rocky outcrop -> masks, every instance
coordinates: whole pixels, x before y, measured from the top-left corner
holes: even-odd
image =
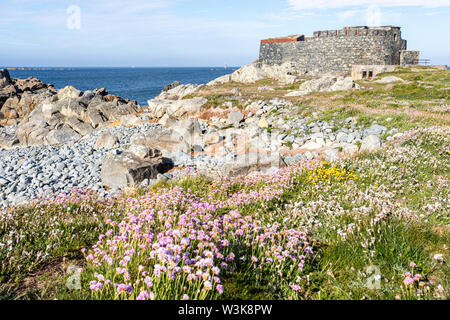
[[[161,118],[160,121],[163,126],[168,125],[167,121],[172,122],[171,119],[186,119],[197,116],[203,111],[203,106],[207,103],[207,99],[198,97],[187,99],[187,97],[204,87],[204,85],[188,84],[181,84],[176,81],[166,86],[158,96],[148,101],[148,115],[153,118]]]
[[[9,72],[5,69],[0,70],[0,124],[6,124],[8,125],[17,124],[19,120],[33,110],[38,105],[47,98],[55,94],[56,92],[53,86],[46,84],[35,78],[19,79],[14,79],[10,78]]]
[[[155,99],[158,100],[178,100],[182,99],[188,95],[192,94],[204,87],[204,85],[188,84],[181,84],[177,81],[173,83],[166,86],[163,90]]]
[[[51,84],[46,84],[35,78],[19,79],[12,79],[7,70],[0,70],[0,124],[12,125],[20,123],[18,132],[21,143],[25,145],[63,143],[88,134],[94,129],[100,128],[107,122],[119,121],[131,126],[142,124],[141,120],[133,117],[140,109],[135,101],[130,101],[110,94],[103,88],[82,92],[71,85],[57,91]],[[46,135],[55,130],[47,140]]]
[[[18,127],[16,134],[20,141],[21,145],[51,145],[67,143],[76,141],[92,132],[95,129],[100,129],[107,126],[113,122],[120,122],[127,116],[137,114],[141,109],[138,105],[118,97],[108,95],[104,89],[82,92],[73,87],[69,86],[55,92],[46,98],[27,115],[23,118]]]
[[[297,71],[292,63],[288,62],[284,63],[280,65],[269,65],[259,62],[255,62],[245,66],[237,70],[231,74],[220,77],[208,83],[208,86],[211,86],[230,82],[249,83],[254,83],[260,80],[266,79],[270,78],[276,80],[282,84],[293,84],[296,80],[296,75]]]
[[[101,133],[99,137],[97,139],[94,146],[97,149],[112,148],[118,146],[119,142],[119,138],[114,134],[110,132],[106,131]]]
[[[0,69],[0,87],[4,87],[11,84],[11,79],[9,73],[7,69]]]
[[[285,96],[297,96],[304,95],[308,94],[312,92],[328,92],[345,90],[349,90],[353,88],[359,88],[359,86],[355,83],[351,77],[343,77],[325,76],[320,78],[306,81],[300,85],[299,90],[290,92]]]

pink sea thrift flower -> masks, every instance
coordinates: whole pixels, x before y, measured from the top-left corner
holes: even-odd
[[[139,295],[136,299],[137,300],[148,300],[150,298],[150,294],[146,291],[141,291]]]
[[[414,283],[414,279],[410,277],[407,276],[403,281],[405,285],[409,285]]]
[[[223,285],[217,285],[217,287],[216,288],[219,293],[219,294],[223,294],[224,289]]]
[[[295,284],[294,283],[291,287],[293,290],[294,291],[296,292],[301,290],[301,287],[299,285]]]

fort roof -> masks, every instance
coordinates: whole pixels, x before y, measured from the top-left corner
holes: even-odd
[[[261,41],[262,45],[264,43],[273,43],[292,42],[301,41],[304,39],[304,35],[292,35],[290,36],[274,38],[270,38],[262,40]]]
[[[341,29],[337,30],[321,30],[313,32],[313,38],[323,36],[337,36],[360,35],[378,35],[378,32],[386,32],[390,30],[400,30],[400,27],[394,26],[377,26],[373,27],[363,26],[346,26]],[[301,34],[288,36],[271,38],[261,40],[261,44],[272,43],[279,43],[290,42],[305,41],[305,36]],[[312,37],[307,37],[308,40]]]

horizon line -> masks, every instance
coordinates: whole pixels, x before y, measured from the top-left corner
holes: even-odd
[[[40,69],[47,68],[51,69],[60,68],[225,68],[224,66],[0,66],[1,69],[20,69],[24,68],[31,69]],[[230,68],[240,67],[242,66],[237,65],[235,66],[226,66],[226,68]]]

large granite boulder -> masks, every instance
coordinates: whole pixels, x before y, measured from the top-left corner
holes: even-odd
[[[10,77],[9,73],[7,69],[0,69],[0,109],[1,109],[6,100],[7,100],[11,97],[16,94],[16,89],[13,84]],[[0,111],[0,119],[2,119],[6,116]]]
[[[146,179],[155,179],[163,166],[163,161],[161,152],[155,149],[147,148],[146,147],[145,152],[140,151],[137,155],[129,151],[118,154],[117,152],[112,152],[105,156],[102,162],[101,177],[103,186],[113,188],[118,188],[133,187],[137,186]],[[137,150],[131,149],[132,152]]]
[[[183,136],[169,129],[158,129],[143,133],[139,133],[132,136],[130,145],[152,147],[150,148],[155,148],[161,151],[164,157],[171,158],[172,154],[181,151],[185,153],[190,153],[190,147],[189,143],[184,140]]]
[[[7,69],[0,69],[0,88],[11,84],[11,79],[9,73]]]
[[[179,120],[171,124],[170,128],[181,136],[190,136],[195,134],[199,134],[198,135],[202,133],[201,126],[198,120],[194,119],[186,119],[184,120]]]
[[[11,148],[18,145],[20,142],[16,136],[2,136],[4,137],[0,137],[0,148],[4,148],[6,149]]]
[[[101,133],[99,137],[97,139],[94,146],[97,150],[98,149],[109,148],[107,149],[113,148],[119,144],[119,138],[114,134],[108,131]]]
[[[381,148],[382,143],[380,138],[378,136],[374,135],[370,135],[365,138],[362,141],[360,149],[360,152],[374,152]]]
[[[231,124],[238,124],[244,120],[244,115],[240,112],[230,112],[228,115],[228,123]]]
[[[83,136],[79,134],[68,125],[64,125],[60,128],[57,128],[52,130],[46,135],[45,139],[49,145],[59,145],[77,141],[78,140]]]

